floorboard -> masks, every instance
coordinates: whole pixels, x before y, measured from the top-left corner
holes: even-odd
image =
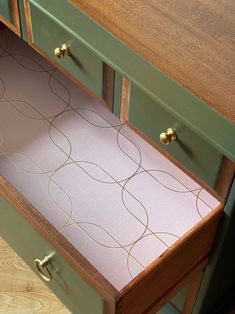
[[[70,312],[47,287],[28,267],[23,261],[7,244],[0,236],[0,313],[18,314],[30,314],[34,313],[49,314],[70,314]]]

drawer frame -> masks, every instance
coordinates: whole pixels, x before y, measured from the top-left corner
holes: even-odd
[[[0,195],[15,208],[24,219],[35,228],[35,229],[70,265],[85,280],[100,294],[104,302],[105,313],[124,313],[133,314],[146,312],[150,312],[153,307],[155,311],[161,308],[163,302],[187,282],[192,279],[192,275],[201,270],[206,266],[208,255],[211,249],[218,225],[222,214],[223,206],[220,205],[188,232],[148,267],[119,292],[60,234],[42,215],[13,188],[11,184],[2,177],[0,177]],[[147,290],[149,293],[142,293]]]

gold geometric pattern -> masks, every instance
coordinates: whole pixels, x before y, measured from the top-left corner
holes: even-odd
[[[136,134],[94,99],[83,91],[13,34],[4,30],[0,35],[0,173],[4,176],[98,269],[118,290],[127,284],[219,204],[217,200]]]

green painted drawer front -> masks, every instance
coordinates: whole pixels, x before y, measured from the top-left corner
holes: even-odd
[[[64,25],[53,16],[34,3],[30,3],[30,8],[32,25],[33,39],[34,44],[40,48],[68,71],[83,84],[89,88],[99,96],[102,96],[103,86],[103,61],[99,58],[83,45],[77,34],[73,32],[65,25]],[[61,44],[65,44],[69,47],[71,54],[70,56],[66,56],[62,59],[58,59],[54,54],[55,48],[63,46]]]
[[[34,259],[38,258],[42,260],[45,255],[53,254],[52,261],[52,266],[49,266],[53,279],[48,285],[60,299],[73,313],[80,314],[99,314],[103,313],[103,301],[96,291],[91,288],[69,265],[62,257],[58,255],[52,247],[34,230],[32,226],[25,221],[14,208],[1,197],[0,198],[0,236],[2,236],[23,260],[34,270]]]
[[[129,118],[130,122],[158,143],[178,160],[212,187],[214,187],[216,182],[217,176],[222,159],[222,154],[217,151],[200,138],[199,136],[195,134],[187,127],[167,112],[153,100],[145,94],[139,89],[132,85],[130,97]],[[169,145],[164,145],[160,143],[159,137],[160,133],[165,132],[169,127],[175,129],[178,137],[176,142],[173,142]]]
[[[12,22],[10,7],[10,5],[9,0],[0,0],[0,15],[10,22]]]

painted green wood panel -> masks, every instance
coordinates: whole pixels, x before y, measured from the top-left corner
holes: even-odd
[[[11,14],[10,9],[10,4],[8,0],[0,0],[0,15],[4,17],[4,18],[10,22],[12,22]]]
[[[73,313],[80,314],[99,314],[103,313],[103,302],[99,294],[88,285],[69,265],[43,238],[21,217],[17,211],[2,198],[0,196],[0,236],[2,236],[22,259],[34,270],[33,265],[34,259],[38,258],[41,259],[46,255],[54,254],[52,258],[53,267],[50,267],[53,279],[48,285],[58,297]]]
[[[235,179],[234,181],[229,196],[224,209],[224,213],[212,252],[209,264],[206,270],[194,309],[193,314],[202,314],[217,313],[217,310],[222,306],[224,302],[234,290],[235,284],[235,254],[234,250],[235,236]]]
[[[195,132],[201,136],[204,140],[212,145],[231,159],[235,161],[235,147],[234,143],[231,139],[235,138],[235,125],[231,123],[217,113],[211,108],[185,88],[184,88],[134,52],[110,33],[72,5],[65,0],[52,0],[48,1],[40,0],[30,0],[30,2],[44,10],[54,17],[58,22],[70,28],[83,43],[87,47],[96,54],[103,59],[106,63],[129,79],[142,89],[163,107]]]
[[[132,85],[131,87],[129,113],[129,121],[136,126],[154,140],[163,146],[165,150],[172,154],[177,159],[189,169],[196,174],[211,186],[214,187],[215,185],[221,162],[223,157],[221,153],[209,145],[197,135],[196,135],[187,127],[181,122],[167,112],[152,99],[146,95],[138,88]],[[174,128],[177,134],[177,141],[173,142],[169,145],[162,145],[159,139],[160,133],[165,132],[168,128]]]
[[[51,14],[32,4],[31,3],[30,10],[32,19],[33,39],[34,43],[44,51],[57,62],[69,71],[74,76],[86,86],[88,87],[99,96],[102,96],[103,90],[103,61],[95,55],[81,43],[76,34],[72,32],[68,25],[64,25]],[[63,43],[67,44],[70,50],[71,54],[70,56],[66,56],[62,59],[58,59],[54,54],[54,49],[62,46]],[[68,13],[64,12],[65,16]]]
[[[21,27],[21,35],[24,40],[27,41],[27,37],[26,24],[25,14],[24,7],[24,0],[18,0],[19,8],[20,19]]]

